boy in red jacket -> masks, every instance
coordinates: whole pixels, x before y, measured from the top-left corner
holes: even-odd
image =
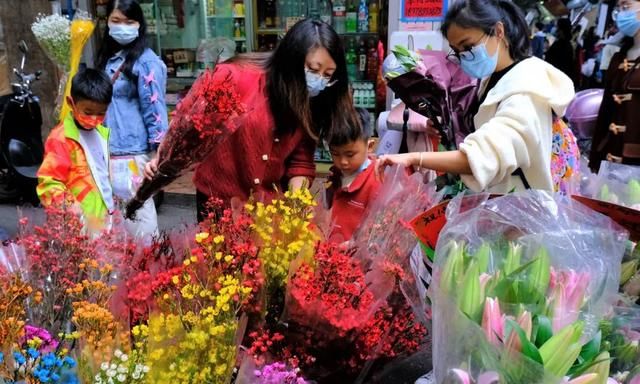
[[[331,169],[331,175],[328,180],[326,194],[326,206],[331,209],[331,215],[333,226],[330,239],[338,242],[349,241],[362,220],[367,209],[375,199],[382,184],[374,176],[375,162],[375,157],[371,155],[375,141],[371,140],[372,130],[369,114],[366,109],[358,108],[357,110],[360,116],[360,126],[348,127],[328,137],[328,142],[334,165]]]

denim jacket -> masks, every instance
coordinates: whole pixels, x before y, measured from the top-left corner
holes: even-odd
[[[122,71],[114,82],[113,97],[106,116],[105,125],[111,130],[110,143],[110,149],[111,155],[134,155],[147,153],[156,148],[158,143],[168,128],[168,119],[165,98],[167,71],[166,66],[158,56],[150,49],[146,49],[134,64],[132,72],[138,78],[134,80],[129,78]],[[125,57],[122,51],[110,58],[105,69],[108,76],[112,78],[124,62]]]

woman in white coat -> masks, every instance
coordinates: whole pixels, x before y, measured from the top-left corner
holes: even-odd
[[[476,131],[465,138],[458,151],[413,153],[382,156],[378,162],[377,174],[382,176],[385,166],[396,164],[462,175],[462,180],[471,190],[503,193],[524,188],[525,183],[518,170],[522,171],[527,183],[534,189],[553,190],[551,170],[552,126],[554,114],[561,117],[574,95],[574,88],[571,80],[560,71],[536,57],[529,57],[529,34],[527,24],[521,11],[515,4],[507,0],[460,0],[451,6],[440,29],[452,48],[449,58],[460,64],[463,70],[472,77],[482,80],[479,90],[478,110],[474,118]]]

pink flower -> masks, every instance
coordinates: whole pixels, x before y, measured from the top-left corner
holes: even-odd
[[[557,332],[566,326],[576,321],[578,318],[580,310],[584,302],[586,292],[589,282],[589,274],[577,272],[572,269],[558,272],[552,268],[551,273],[550,286],[551,294],[548,306],[552,320],[552,327],[554,332]]]
[[[485,332],[487,338],[491,343],[497,347],[500,347],[500,340],[504,338],[504,322],[505,318],[503,314],[501,313],[498,299],[486,298],[482,321],[482,327]]]
[[[522,315],[518,318],[517,323],[524,331],[527,339],[531,339],[532,325],[532,317],[530,312],[525,311]],[[512,330],[507,339],[505,344],[507,348],[518,352],[522,351],[522,345],[519,334],[513,330]]]

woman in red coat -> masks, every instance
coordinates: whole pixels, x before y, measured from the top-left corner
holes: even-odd
[[[259,199],[268,199],[277,189],[296,188],[311,182],[315,175],[314,152],[318,139],[337,129],[357,123],[357,117],[350,94],[344,51],[340,38],[330,26],[320,21],[308,19],[298,23],[288,31],[274,52],[268,55],[242,55],[231,61],[219,65],[211,81],[219,84],[231,82],[240,102],[247,107],[245,112],[237,121],[239,127],[228,139],[215,147],[196,168],[194,180],[197,191],[198,217],[202,220],[206,201],[213,196],[227,202],[235,196],[245,201],[252,193]],[[155,160],[146,167],[145,174],[150,179],[157,170]]]

